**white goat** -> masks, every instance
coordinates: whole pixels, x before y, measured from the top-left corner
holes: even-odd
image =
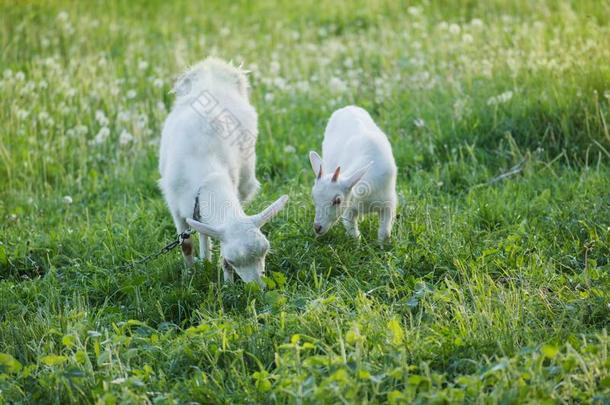
[[[189,225],[200,233],[200,256],[211,261],[211,248],[210,237],[220,240],[225,281],[233,281],[234,271],[246,282],[254,281],[264,287],[261,277],[264,273],[265,256],[270,245],[259,229],[283,208],[288,198],[283,196],[259,214],[251,216],[246,215],[242,208],[242,204],[252,199],[260,187],[255,175],[255,147],[257,136],[257,113],[248,101],[248,83],[244,73],[240,69],[214,58],[209,58],[195,66],[179,78],[174,88],[176,95],[175,105],[165,121],[160,148],[160,186],[172,215],[178,233],[185,231]],[[193,243],[190,238],[181,245],[186,264],[191,265],[194,260]]]
[[[389,141],[386,136],[375,123],[366,110],[355,106],[347,106],[336,111],[332,114],[325,131],[322,149],[324,160],[313,150],[309,155],[311,166],[317,177],[312,192],[315,208],[314,231],[319,235],[325,234],[340,217],[348,234],[359,239],[358,219],[363,214],[377,212],[381,218],[377,238],[381,244],[389,238],[396,213],[397,198],[395,189],[397,170]],[[341,171],[347,175],[340,175]]]

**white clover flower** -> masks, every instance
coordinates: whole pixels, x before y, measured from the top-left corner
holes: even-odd
[[[162,79],[158,78],[155,78],[153,82],[154,87],[158,88],[162,88],[164,83]]]
[[[284,152],[287,153],[294,153],[296,152],[296,148],[292,145],[286,145],[284,148]]]
[[[44,60],[43,64],[50,70],[58,74],[62,72],[62,68],[57,60],[53,57],[49,57]]]
[[[513,91],[506,91],[497,96],[492,97],[487,100],[487,105],[497,105],[505,103],[511,100],[513,95]]]
[[[486,59],[480,61],[480,70],[483,76],[488,77],[488,78],[492,77],[493,66],[492,62]]]
[[[508,91],[503,93],[500,95],[500,100],[503,104],[511,99],[512,99],[513,93],[512,91]]]
[[[318,57],[318,64],[321,66],[326,66],[330,64],[331,63],[331,59],[328,57],[321,55],[319,56]]]
[[[5,69],[3,72],[3,77],[6,79],[11,79],[13,77],[13,73],[11,69]]]
[[[308,82],[306,81],[298,81],[295,85],[295,89],[298,91],[302,92],[306,92],[309,91],[310,87]]]
[[[38,120],[41,121],[48,121],[50,119],[50,115],[45,111],[41,111],[38,115]]]
[[[143,60],[140,60],[138,63],[138,69],[142,71],[146,70],[147,69],[149,65],[147,61]]]
[[[148,122],[148,117],[146,114],[142,113],[140,114],[139,114],[135,121],[134,125],[136,129],[143,129],[147,126]]]
[[[158,101],[156,105],[157,109],[161,112],[165,113],[167,110],[164,102],[160,101]]]
[[[16,111],[16,115],[18,119],[23,120],[27,119],[30,113],[27,110],[23,109],[19,109]]]
[[[341,93],[346,91],[347,90],[347,86],[345,82],[339,78],[337,77],[332,77],[329,82],[329,87],[332,93]]]
[[[247,71],[255,76],[256,76],[260,73],[258,65],[256,63],[252,63],[248,65]]]
[[[413,7],[408,7],[408,9],[407,10],[410,15],[415,16],[419,15],[421,10],[417,7],[415,7],[411,6]]]
[[[472,43],[474,39],[472,35],[467,33],[465,33],[462,37],[462,41],[465,43]]]
[[[46,89],[48,87],[48,83],[44,80],[41,80],[38,85],[42,89]]]
[[[424,120],[420,118],[416,118],[413,122],[416,127],[419,128],[423,128],[425,126],[425,122]]]
[[[272,74],[277,75],[279,72],[281,67],[279,63],[275,60],[274,60],[269,64],[270,71]]]
[[[219,32],[220,35],[224,37],[230,35],[230,29],[227,27],[223,27]]]
[[[74,27],[69,23],[65,23],[64,28],[65,33],[69,35],[73,34],[75,31]]]
[[[28,95],[32,93],[35,89],[36,88],[36,84],[32,81],[28,81],[24,86],[20,88],[19,93],[19,94],[24,95]]]
[[[122,110],[118,112],[117,116],[117,120],[120,122],[126,122],[130,121],[131,117],[131,112],[128,110]]]
[[[15,79],[18,81],[22,81],[25,80],[25,75],[22,71],[18,71],[15,75]]]
[[[119,138],[119,142],[121,145],[125,145],[131,142],[134,138],[132,134],[125,130],[123,130],[120,135]]]
[[[475,18],[471,20],[471,25],[474,27],[481,27],[483,26],[483,22],[482,20],[478,18]]]
[[[605,90],[603,94],[605,98],[610,100],[610,90]]]
[[[67,195],[63,197],[63,203],[68,205],[73,203],[73,200],[71,196]]]
[[[66,94],[67,97],[70,98],[74,97],[77,93],[77,90],[75,88],[71,87],[67,89],[65,94]]]
[[[72,108],[62,101],[59,105],[58,109],[62,115],[68,115],[72,112]]]
[[[276,77],[273,81],[273,84],[280,90],[285,90],[287,85],[286,86],[286,81],[284,78],[280,77]]]
[[[57,15],[57,19],[62,22],[66,22],[68,20],[69,16],[69,15],[66,11],[62,11]]]
[[[269,92],[264,95],[264,100],[267,102],[272,102],[274,99],[274,94],[270,92]]]
[[[460,25],[453,23],[449,25],[449,32],[454,35],[458,35],[461,31]]]
[[[105,111],[100,110],[96,110],[95,114],[95,118],[98,123],[102,126],[107,126],[109,123],[109,121],[104,112]]]
[[[137,94],[135,90],[131,89],[133,90],[129,90],[126,95],[127,99],[131,99],[135,98]]]
[[[454,102],[453,107],[453,115],[456,120],[461,121],[464,116],[468,111],[468,100],[466,99],[458,99]]]
[[[95,137],[92,142],[94,144],[99,145],[105,142],[109,136],[110,134],[110,130],[109,128],[104,126],[99,131]]]
[[[86,126],[82,125],[79,125],[74,128],[76,132],[77,135],[83,136],[87,134],[88,133],[88,129]]]

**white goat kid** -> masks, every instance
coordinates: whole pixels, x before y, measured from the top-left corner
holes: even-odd
[[[257,135],[257,113],[248,101],[248,82],[243,71],[218,59],[208,58],[185,73],[175,84],[176,102],[164,124],[160,149],[160,186],[172,215],[178,233],[184,232],[190,226],[200,233],[200,256],[211,261],[211,238],[220,239],[225,281],[232,281],[234,270],[246,282],[254,281],[264,287],[261,277],[264,273],[265,256],[269,249],[269,243],[259,229],[283,208],[288,198],[283,196],[259,214],[251,216],[245,214],[242,204],[252,199],[260,187],[255,175],[255,147]],[[182,245],[182,252],[187,264],[191,265],[194,261],[193,240],[188,238]]]
[[[340,217],[347,232],[352,237],[359,238],[358,219],[364,214],[375,212],[380,216],[378,239],[380,243],[385,242],[390,236],[395,216],[397,203],[396,189],[396,178],[397,170],[389,141],[386,136],[375,123],[366,110],[355,106],[348,106],[335,111],[331,116],[325,131],[322,149],[323,159],[313,150],[309,156],[311,165],[316,177],[312,192],[315,208],[314,231],[319,235],[324,235]]]

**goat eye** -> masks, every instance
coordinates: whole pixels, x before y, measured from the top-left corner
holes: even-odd
[[[341,199],[339,197],[335,197],[332,202],[333,205],[339,205],[341,203]]]

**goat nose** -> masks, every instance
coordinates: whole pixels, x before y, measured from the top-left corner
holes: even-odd
[[[314,226],[315,232],[319,234],[322,230],[322,226],[319,224],[314,224]]]

